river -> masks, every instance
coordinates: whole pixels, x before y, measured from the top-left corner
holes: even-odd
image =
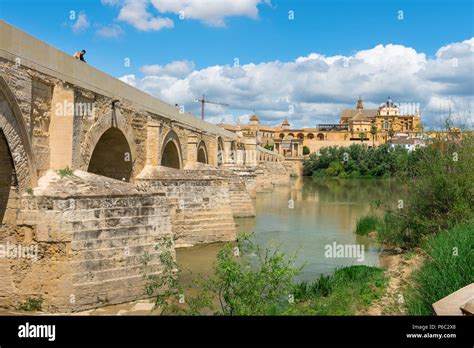
[[[354,232],[357,219],[369,213],[371,202],[395,199],[398,188],[395,181],[383,179],[322,179],[315,181],[310,178],[294,179],[290,187],[278,187],[268,192],[258,193],[255,201],[256,207],[256,218],[237,218],[238,233],[254,233],[255,240],[259,245],[278,249],[288,255],[296,255],[296,265],[305,265],[298,279],[310,281],[322,274],[329,274],[341,267],[358,264],[379,266],[380,245],[367,237],[358,236]],[[183,271],[182,279],[186,284],[197,274],[208,275],[212,274],[212,266],[222,245],[218,243],[177,250],[177,263]],[[364,251],[363,259],[355,255],[348,257],[326,257],[326,249],[335,244],[340,245],[360,245]]]

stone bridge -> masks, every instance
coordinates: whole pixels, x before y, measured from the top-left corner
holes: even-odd
[[[159,274],[163,271],[157,255],[167,249],[174,255],[174,248],[212,242],[233,241],[237,235],[234,218],[256,216],[252,199],[257,191],[288,183],[289,175],[279,156],[258,146],[251,140],[238,139],[234,134],[163,102],[64,53],[0,20],[0,308],[9,308],[39,298],[47,311],[74,311],[146,297],[143,282],[143,257],[145,253],[151,254],[150,273]]]

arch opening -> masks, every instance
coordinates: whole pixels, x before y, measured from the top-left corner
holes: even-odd
[[[131,151],[127,140],[122,131],[117,128],[111,128],[104,132],[101,136],[95,147],[89,162],[88,172],[123,181],[129,182],[131,178],[133,165],[132,164]]]
[[[197,161],[201,163],[207,164],[208,162],[208,158],[206,148],[204,142],[201,141],[199,145],[198,146]]]
[[[221,137],[218,137],[217,143],[218,147],[217,162],[218,166],[220,166],[223,164],[225,156],[224,151],[224,147],[223,142]]]
[[[6,218],[9,202],[13,197],[16,192],[17,188],[16,177],[14,165],[9,146],[8,145],[7,140],[2,130],[0,128],[0,222],[2,225],[6,222]]]
[[[161,165],[172,168],[181,169],[179,154],[178,150],[174,142],[170,140],[169,140],[165,146],[163,152],[161,161]]]

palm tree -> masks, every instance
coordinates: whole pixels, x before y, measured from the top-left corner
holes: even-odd
[[[374,146],[375,139],[375,135],[377,134],[377,129],[376,125],[372,125],[370,132],[372,134],[373,146],[374,148],[375,144]]]
[[[362,143],[364,139],[365,139],[366,135],[364,132],[363,132],[362,132],[358,134],[360,135],[359,136],[361,140]]]

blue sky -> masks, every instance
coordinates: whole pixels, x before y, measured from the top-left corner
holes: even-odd
[[[249,111],[255,109],[264,123],[274,124],[286,116],[297,126],[313,126],[319,122],[336,121],[341,108],[352,107],[359,94],[372,106],[382,103],[388,94],[402,102],[420,102],[429,124],[434,124],[434,105],[472,105],[472,85],[466,78],[472,79],[472,41],[474,17],[472,0],[431,1],[417,0],[343,0],[273,0],[269,1],[249,0],[176,0],[172,2],[164,0],[136,0],[133,6],[126,0],[58,0],[54,1],[2,0],[0,6],[0,18],[70,54],[82,48],[86,49],[88,63],[168,102],[183,104],[188,111],[198,112],[194,97],[205,92],[209,98],[229,103],[231,108],[209,107],[209,120],[232,122],[238,117],[244,122]],[[348,62],[349,82],[342,71],[336,71],[337,59]],[[410,83],[397,77],[396,63]],[[441,47],[448,47],[444,58],[436,55]],[[389,68],[385,58],[372,61],[378,55],[385,57],[391,56]],[[185,9],[185,20],[179,19],[179,8]],[[447,62],[457,68],[451,72],[446,70]],[[289,11],[294,11],[294,20],[288,20]],[[295,113],[288,113],[288,104],[292,105]],[[283,90],[280,85],[287,82],[289,87]],[[233,66],[238,57],[239,68]],[[386,73],[385,83],[379,80]],[[128,58],[131,66],[123,64]],[[419,77],[415,82],[412,75]]]

